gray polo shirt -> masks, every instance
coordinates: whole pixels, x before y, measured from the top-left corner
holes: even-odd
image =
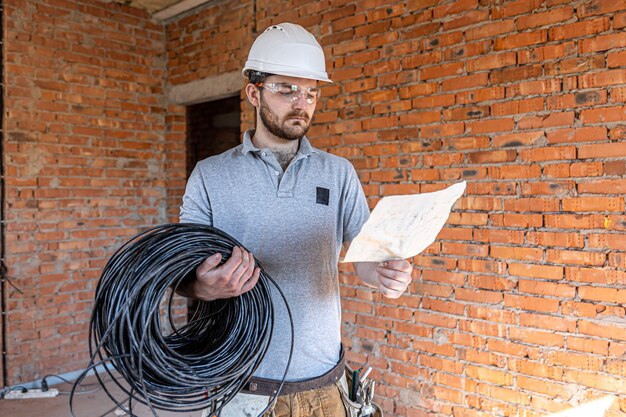
[[[270,149],[257,149],[251,141],[252,131],[246,131],[242,144],[219,155],[208,158],[198,163],[188,180],[179,221],[209,224],[230,234],[250,250],[279,285],[287,297],[292,312],[295,328],[294,355],[287,379],[293,381],[317,377],[330,369],[338,362],[340,347],[341,312],[337,265],[342,243],[352,241],[370,214],[363,191],[353,166],[345,159],[313,148],[305,136],[300,142],[298,153],[284,173]],[[267,355],[255,375],[261,377],[275,379],[282,378],[289,352],[290,332],[286,310],[276,290],[272,288],[276,315],[273,336]]]

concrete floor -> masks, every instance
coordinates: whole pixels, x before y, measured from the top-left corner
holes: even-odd
[[[59,384],[51,387],[58,389],[60,393],[57,397],[51,398],[25,399],[16,400],[10,399],[0,399],[0,417],[70,417],[69,394],[72,388],[70,384]],[[117,409],[116,405],[110,400],[105,391],[98,386],[95,377],[88,377],[79,389],[86,392],[74,396],[74,417],[110,417],[127,416],[127,414]],[[169,412],[157,410],[159,417],[200,417],[202,412]],[[138,404],[133,409],[133,413],[140,417],[153,417],[152,412],[145,406]],[[123,398],[121,391],[113,382],[107,384],[107,389],[116,394],[117,399]]]

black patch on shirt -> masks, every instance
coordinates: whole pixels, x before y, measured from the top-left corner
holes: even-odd
[[[329,205],[329,189],[320,187],[316,187],[316,203],[318,204]]]

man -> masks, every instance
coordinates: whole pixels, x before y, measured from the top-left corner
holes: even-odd
[[[331,82],[326,73],[323,49],[312,35],[299,25],[284,23],[270,27],[255,40],[242,73],[250,80],[245,89],[248,100],[256,110],[256,130],[245,132],[242,145],[198,163],[188,182],[180,215],[181,222],[205,223],[226,231],[253,252],[236,247],[230,258],[220,266],[220,254],[208,258],[196,269],[196,278],[180,291],[185,295],[207,301],[241,295],[254,287],[259,277],[254,258],[258,259],[286,295],[295,325],[294,355],[285,386],[273,411],[276,416],[344,416],[345,412],[336,382],[344,372],[340,334],[341,312],[337,263],[342,244],[352,241],[370,214],[365,197],[354,168],[347,160],[313,148],[306,137],[320,94],[318,82]],[[263,409],[285,370],[291,339],[286,308],[274,292],[275,321],[273,337],[268,351],[245,395],[240,393],[223,411],[222,417],[254,415]],[[359,278],[367,285],[378,288],[386,297],[397,298],[405,291],[411,280],[412,265],[405,260],[392,260],[382,263],[358,263],[354,265]]]

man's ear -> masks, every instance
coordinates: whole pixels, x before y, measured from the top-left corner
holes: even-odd
[[[245,88],[245,91],[248,99],[251,104],[257,109],[260,105],[260,91],[257,87],[250,83],[248,83]]]

